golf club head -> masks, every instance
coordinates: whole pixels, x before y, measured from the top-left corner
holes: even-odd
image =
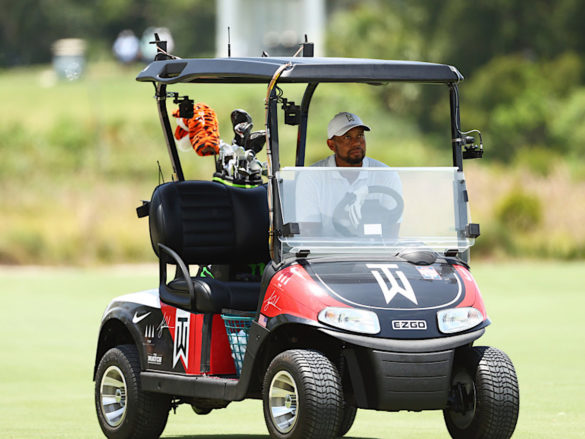
[[[265,144],[266,140],[266,132],[264,130],[258,131],[250,133],[248,141],[245,147],[246,150],[252,150],[256,154],[260,152]]]
[[[242,122],[234,126],[234,134],[235,132],[234,142],[238,145],[244,147],[248,140],[253,124],[250,122]]]
[[[244,110],[240,109],[236,109],[232,111],[231,115],[231,119],[232,125],[235,131],[236,124],[237,125],[241,123],[246,122],[251,124],[252,123],[252,119],[250,115]]]

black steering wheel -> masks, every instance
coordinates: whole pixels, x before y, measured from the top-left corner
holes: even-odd
[[[367,193],[365,201],[360,207],[361,220],[353,228],[349,228],[345,225],[341,223],[341,219],[347,219],[351,225],[348,215],[347,207],[356,202],[357,198],[356,194],[348,192],[342,199],[334,209],[332,221],[336,231],[345,236],[359,236],[363,234],[364,225],[371,223],[382,224],[383,230],[391,230],[401,217],[404,209],[404,202],[402,196],[395,190],[386,186],[376,185],[367,186]],[[390,209],[381,205],[380,200],[367,200],[368,197],[375,194],[380,194],[388,196],[394,200],[395,206]]]

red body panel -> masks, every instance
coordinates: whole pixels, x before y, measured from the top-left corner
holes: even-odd
[[[295,264],[283,269],[276,275],[272,279],[267,289],[261,309],[261,313],[268,317],[274,317],[281,314],[287,314],[315,321],[317,321],[318,313],[324,308],[328,306],[345,307],[349,306],[331,297],[321,286],[316,283],[301,265]]]
[[[224,321],[218,313],[213,317],[210,353],[210,364],[209,373],[213,375],[231,374],[235,374],[236,372],[235,366],[230,347]]]
[[[214,375],[226,375],[235,374],[235,368],[223,319],[217,314],[213,316],[212,329],[209,357],[209,370],[204,372],[201,367],[204,314],[195,314],[186,312],[161,302],[161,309],[173,341],[173,369],[182,372],[178,363],[180,361],[186,374],[193,375],[209,374]],[[177,325],[177,313],[187,319],[186,325],[181,326]],[[177,337],[184,337],[185,332],[181,333],[181,328],[187,331],[188,337],[185,344],[178,343]]]
[[[485,319],[487,319],[487,314],[483,300],[476,282],[470,272],[465,267],[458,265],[453,266],[463,281],[464,285],[465,297],[456,307],[474,307],[480,311]]]

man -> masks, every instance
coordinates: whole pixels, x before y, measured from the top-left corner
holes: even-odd
[[[328,135],[327,144],[329,148],[334,154],[313,164],[312,166],[323,167],[331,167],[335,166],[342,167],[385,167],[386,165],[376,160],[366,157],[366,146],[365,131],[370,131],[369,127],[363,123],[361,119],[356,115],[348,112],[340,112],[328,123]]]
[[[398,225],[382,227],[382,216],[387,212],[400,210],[394,223],[400,222],[399,217],[402,209],[401,184],[398,174],[391,172],[361,171],[357,168],[382,168],[388,166],[383,163],[366,156],[366,146],[365,131],[370,131],[370,127],[364,124],[358,116],[352,113],[340,112],[329,122],[327,145],[334,154],[315,163],[298,177],[296,189],[296,222],[300,223],[302,235],[342,236],[369,235],[397,235]],[[309,172],[312,167],[332,167],[345,168],[334,172],[327,170]],[[380,187],[390,188],[384,193],[380,193]]]

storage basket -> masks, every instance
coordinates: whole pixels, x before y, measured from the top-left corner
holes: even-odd
[[[222,318],[223,318],[235,365],[237,375],[240,376],[248,340],[248,335],[249,329],[254,318],[249,316],[232,315],[222,314]]]

